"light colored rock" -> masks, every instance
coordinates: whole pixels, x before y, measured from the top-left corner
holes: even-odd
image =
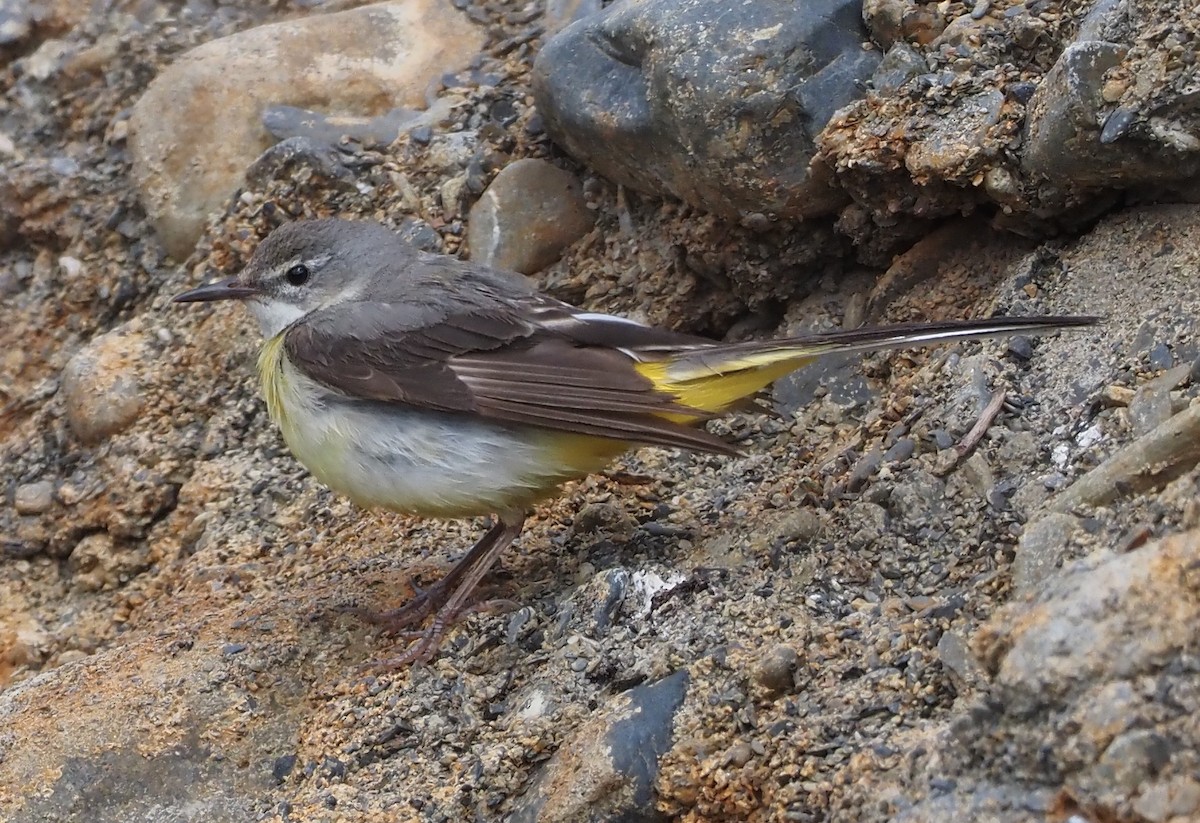
[[[68,565],[73,575],[73,586],[85,591],[97,591],[114,588],[127,581],[134,575],[148,566],[146,548],[132,549],[119,547],[108,533],[95,533],[82,538],[71,552]]]
[[[141,381],[138,374],[139,368],[148,350],[149,340],[139,332],[116,330],[96,338],[70,359],[63,371],[61,389],[68,423],[77,437],[86,444],[96,444],[128,427],[138,416],[143,404]]]
[[[975,647],[994,674],[998,693],[1012,712],[1032,711],[1109,680],[1128,679],[1155,670],[1193,645],[1196,621],[1200,616],[1200,599],[1195,597],[1197,561],[1200,557],[1200,530],[1175,535],[1134,552],[1112,555],[1096,554],[1068,566],[1041,584],[1032,605],[1016,604],[1006,613],[999,615],[975,637]]]
[[[186,54],[155,79],[134,108],[129,127],[133,174],[143,203],[168,251],[179,260],[189,255],[208,215],[221,207],[241,182],[244,169],[272,143],[260,116],[269,105],[291,105],[334,115],[373,116],[401,107],[421,107],[431,79],[465,64],[481,47],[484,33],[446,3],[429,0],[378,3],[357,9],[263,26],[200,46]]]
[[[54,486],[50,481],[37,481],[37,482],[20,485],[15,491],[14,500],[14,507],[18,513],[27,515],[43,513],[50,509],[53,504]]]
[[[1022,595],[1031,593],[1056,571],[1066,556],[1070,538],[1080,529],[1078,519],[1070,514],[1058,512],[1051,512],[1028,525],[1020,541],[1014,561],[1013,582],[1017,593]]]
[[[468,241],[474,261],[497,268],[512,270],[527,274],[533,273],[556,261],[567,247],[588,232],[593,227],[594,215],[588,210],[579,180],[571,173],[540,159],[521,159],[507,166],[499,173],[470,211]]]

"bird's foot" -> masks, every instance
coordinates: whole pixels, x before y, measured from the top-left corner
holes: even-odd
[[[379,612],[354,606],[346,607],[341,610],[410,641],[410,645],[399,656],[371,663],[366,668],[377,670],[397,670],[412,664],[426,663],[436,655],[448,631],[462,618],[478,611],[491,610],[501,601],[485,601],[476,605],[470,602],[483,577],[494,564],[502,552],[520,533],[522,521],[508,523],[501,521],[491,528],[469,552],[458,562],[444,578],[424,589],[414,588],[413,598],[401,608]],[[432,620],[426,629],[414,630],[431,616]]]

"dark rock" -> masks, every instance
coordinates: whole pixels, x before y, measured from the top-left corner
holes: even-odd
[[[1065,49],[1040,86],[1029,106],[1023,162],[1024,167],[1059,183],[1087,187],[1124,187],[1140,184],[1177,181],[1200,172],[1200,153],[1189,151],[1177,141],[1169,139],[1173,129],[1160,114],[1157,129],[1140,127],[1144,115],[1138,110],[1119,107],[1105,111],[1104,90],[1106,73],[1122,64],[1128,49],[1120,44],[1101,41],[1076,42]],[[1195,118],[1190,111],[1178,111],[1178,117]],[[1190,119],[1183,127],[1195,127]]]
[[[878,92],[891,92],[903,86],[906,82],[928,70],[925,59],[914,49],[906,43],[898,42],[888,50],[872,77],[871,82],[874,89]]]
[[[651,0],[643,3],[615,5],[562,31],[546,43],[534,66],[533,89],[549,135],[570,153],[614,181],[642,191],[672,194],[698,207],[733,219],[763,212],[790,219],[828,213],[844,201],[829,187],[824,170],[808,166],[815,153],[814,139],[837,109],[862,96],[862,85],[880,61],[879,52],[862,49],[864,37],[857,1],[825,0],[797,5],[756,0],[731,6],[694,0]]]
[[[639,686],[613,699],[564,741],[556,754],[541,768],[532,785],[518,801],[508,823],[583,823],[618,820],[627,823],[650,823],[667,818],[655,810],[654,792],[659,760],[670,748],[675,713],[681,707],[691,678],[684,669],[652,683]]]

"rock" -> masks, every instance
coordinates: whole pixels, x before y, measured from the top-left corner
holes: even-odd
[[[927,65],[919,53],[905,43],[899,42],[889,48],[871,79],[872,87],[878,92],[886,93],[894,91],[913,78],[927,71]]]
[[[470,210],[467,237],[473,261],[492,267],[532,274],[556,261],[567,247],[591,230],[595,215],[588,209],[579,180],[572,174],[544,160],[528,158],[507,165],[495,178]]]
[[[45,513],[54,505],[54,484],[49,481],[38,481],[33,483],[24,484],[16,488],[14,496],[14,507],[18,514],[33,515]]]
[[[585,505],[574,517],[572,531],[575,535],[584,536],[602,534],[624,541],[628,540],[638,525],[622,506],[609,502],[598,502]]]
[[[913,530],[920,529],[936,518],[946,508],[945,493],[945,483],[931,473],[921,470],[917,470],[912,472],[907,482],[897,483],[888,502],[888,511],[896,522]]]
[[[1114,40],[1120,36],[1122,27],[1126,25],[1129,15],[1128,0],[1096,0],[1081,23],[1074,39],[1078,42]]]
[[[1133,552],[1075,562],[1041,585],[1031,606],[1016,604],[1003,612],[975,637],[975,647],[994,676],[998,694],[1010,711],[1017,714],[1035,711],[1111,679],[1126,679],[1155,670],[1190,646],[1194,640],[1192,628],[1200,617],[1200,601],[1194,595],[1196,567],[1200,559],[1200,532],[1192,531],[1174,536]]]
[[[137,419],[143,404],[140,368],[149,351],[149,340],[141,333],[116,330],[97,337],[72,357],[63,370],[61,392],[68,422],[75,435],[85,444],[94,445],[124,430]]]
[[[1170,369],[1137,389],[1128,404],[1130,417],[1134,432],[1138,436],[1145,435],[1169,419],[1175,410],[1171,395],[1171,391],[1188,379],[1191,367],[1188,363]]]
[[[914,180],[923,183],[949,176],[980,150],[990,128],[998,122],[1004,98],[1000,91],[990,90],[966,99],[948,116],[940,120],[925,136],[913,143],[905,159],[906,165]]]
[[[795,687],[795,676],[801,660],[800,656],[794,648],[788,645],[781,644],[772,647],[754,663],[751,673],[753,680],[771,695],[791,692]]]
[[[655,682],[642,685],[615,697],[571,733],[553,757],[542,767],[508,819],[509,823],[570,823],[607,820],[656,821],[667,819],[654,810],[654,786],[657,778],[659,758],[669,750],[674,716],[682,704],[690,682],[687,670],[681,670]]]
[[[600,11],[602,7],[602,0],[547,0],[543,17],[543,21],[547,34],[554,34],[568,25]]]
[[[890,819],[890,823],[944,823],[948,821],[971,821],[975,823],[1045,823],[1051,800],[1051,792],[1044,790],[991,783],[972,783],[967,789],[934,794]],[[939,782],[950,785],[952,789],[957,789],[952,780],[941,778]],[[1069,823],[1080,823],[1068,817]]]
[[[1027,525],[1019,543],[1013,565],[1013,585],[1019,595],[1030,594],[1058,569],[1066,555],[1070,539],[1079,529],[1079,520],[1070,514],[1052,512]]]
[[[757,0],[730,5],[692,0],[650,0],[646,2],[614,5],[563,30],[545,44],[534,65],[533,90],[548,134],[572,155],[612,180],[641,191],[673,195],[709,212],[736,219],[765,214],[790,219],[828,213],[844,202],[820,167],[810,168],[816,136],[838,108],[862,96],[862,85],[879,63],[880,53],[864,49],[858,2],[826,0],[799,5]]]
[[[28,0],[0,0],[0,46],[11,47],[19,45],[30,36],[33,30],[33,24],[31,18],[31,9]]]
[[[73,584],[83,591],[98,591],[117,587],[148,566],[148,548],[130,549],[119,548],[107,533],[96,533],[83,537],[70,553],[68,566],[73,575]]]
[[[1181,819],[1194,820],[1200,812],[1200,784],[1194,777],[1183,775],[1164,782],[1156,782],[1140,794],[1133,804],[1133,808],[1136,813],[1151,823],[1164,823],[1172,819]]]
[[[157,821],[246,820],[261,816],[254,809],[265,791],[274,784],[271,766],[295,744],[295,734],[306,713],[303,682],[282,657],[272,658],[271,711],[254,711],[257,674],[246,670],[239,658],[223,659],[211,637],[199,642],[176,626],[157,638],[143,639],[63,666],[0,692],[0,786],[22,786],[22,792],[0,791],[0,816],[7,820],[38,821],[88,820],[94,823],[115,823],[132,820]]]
[[[874,41],[887,50],[907,40],[923,45],[930,43],[940,35],[947,25],[939,4],[914,3],[903,0],[864,0],[862,7],[863,20],[870,32]]]
[[[1183,105],[1165,77],[1158,77],[1160,55],[1132,55],[1126,45],[1092,39],[1068,45],[1043,81],[1029,106],[1023,166],[1061,185],[1123,188],[1141,184],[1170,183],[1200,173],[1200,142],[1193,136],[1200,124],[1193,107]],[[1110,29],[1112,24],[1099,22],[1090,30]]]
[[[1126,180],[1129,160],[1125,147],[1103,145],[1100,140],[1101,118],[1097,106],[1101,100],[1100,90],[1105,72],[1119,64],[1126,51],[1126,47],[1113,43],[1094,41],[1073,44],[1063,51],[1055,65],[1043,80],[1029,106],[1022,164],[1025,168],[1057,181],[1090,185],[1116,185]]]
[[[19,51],[28,48],[30,40],[58,35],[67,32],[81,21],[88,13],[88,5],[66,0],[0,0],[0,50],[9,49]]]
[[[972,654],[966,641],[959,632],[951,631],[943,634],[937,645],[938,659],[952,676],[960,689],[973,688],[985,681],[984,673]]]
[[[447,4],[425,0],[375,4],[352,10],[262,26],[202,45],[184,55],[154,80],[132,110],[129,138],[133,175],[142,202],[170,254],[181,261],[190,253],[208,215],[222,207],[241,181],[244,169],[273,142],[261,119],[267,105],[320,109],[325,115],[375,117],[398,108],[421,106],[431,78],[464,65],[482,46],[483,32]]]

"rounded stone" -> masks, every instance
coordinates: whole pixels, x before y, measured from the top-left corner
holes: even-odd
[[[149,341],[142,333],[117,330],[96,338],[72,357],[63,371],[60,391],[63,399],[67,420],[73,433],[85,444],[96,444],[126,429],[138,416],[143,405],[142,388],[138,375],[138,367],[148,349]]]
[[[16,488],[14,498],[14,506],[19,515],[32,515],[45,513],[52,507],[54,500],[54,484],[49,481],[37,481],[35,482],[21,485]]]
[[[505,167],[495,178],[472,208],[469,216],[468,241],[474,261],[488,266],[530,274],[538,271],[556,261],[567,247],[591,230],[595,217],[587,207],[580,182],[574,175],[544,160],[523,158]]]
[[[800,655],[790,646],[781,644],[773,647],[754,664],[752,674],[754,681],[769,692],[777,694],[791,692],[795,687],[795,674],[800,664]]]

